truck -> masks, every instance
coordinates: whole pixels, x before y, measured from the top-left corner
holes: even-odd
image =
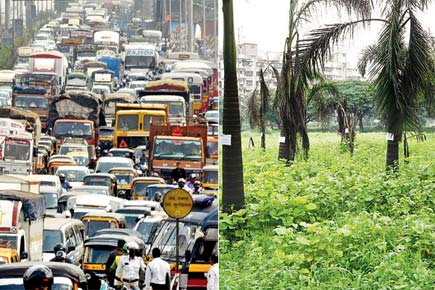
[[[108,69],[101,69],[99,70],[93,71],[91,76],[93,84],[93,86],[106,86],[108,87],[110,92],[113,92],[115,88],[115,76],[114,72]]]
[[[157,52],[154,46],[146,43],[133,43],[125,45],[124,58],[125,70],[125,74],[132,72],[141,72],[146,74],[154,72],[157,67],[159,61]]]
[[[107,69],[113,71],[114,75],[117,80],[117,84],[120,84],[121,78],[122,80],[121,65],[121,60],[119,57],[105,56],[100,58],[99,57],[99,61],[103,62],[107,64]]]
[[[106,126],[104,110],[102,108],[102,99],[94,93],[85,91],[77,91],[73,90],[64,93],[58,96],[54,97],[49,107],[48,115],[47,126],[52,135],[58,139],[58,145],[62,144],[65,138],[83,138],[87,141],[88,145],[94,146],[98,144],[98,130],[100,126]]]
[[[59,87],[62,88],[65,83],[68,65],[68,61],[64,54],[56,51],[45,51],[47,52],[32,53],[30,56],[30,72],[36,74],[41,74],[54,75],[58,80]]]
[[[12,106],[26,110],[32,111],[38,115],[41,121],[42,131],[45,132],[46,126],[46,122],[48,114],[48,105],[50,97],[48,93],[46,88],[42,87],[26,86],[21,86],[15,85],[13,91],[12,102]]]
[[[99,31],[95,31],[93,36],[94,38],[94,43],[97,47],[97,51],[99,49],[109,49],[113,51],[118,55],[119,51],[120,35],[118,31],[110,30],[101,30]]]
[[[168,110],[167,105],[161,104],[139,104],[117,103],[115,109],[114,139],[113,146],[116,148],[135,148],[141,145],[147,145],[149,141],[150,126],[151,124],[168,125]]]
[[[7,87],[11,89],[15,83],[15,78],[16,72],[12,70],[0,70],[0,87]]]
[[[187,175],[194,173],[200,175],[202,169],[206,163],[207,128],[205,125],[192,125],[180,126],[174,125],[160,126],[151,124],[150,130],[149,145],[150,150],[149,157],[149,172],[157,172],[160,176],[169,181],[171,180],[171,176],[172,170],[176,167],[176,163],[180,162],[185,169]]]
[[[43,233],[44,217],[46,209],[45,206],[45,199],[43,195],[35,194],[30,192],[15,190],[0,190],[0,247],[4,247],[16,249],[19,254],[22,261],[42,261],[43,251]]]
[[[41,123],[38,115],[33,112],[11,107],[0,107],[0,174],[6,174],[10,173],[24,175],[36,173],[37,169],[38,156],[37,155],[37,144],[38,144],[41,132]]]

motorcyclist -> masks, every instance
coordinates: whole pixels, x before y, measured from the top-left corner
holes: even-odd
[[[120,260],[120,258],[127,255],[129,250],[128,245],[129,247],[128,243],[124,243],[123,247],[122,248],[122,254],[116,256],[111,266],[109,271],[113,274],[113,283],[114,287],[120,287],[122,286],[122,282],[121,281],[120,276],[117,276],[117,270]],[[108,281],[112,283],[112,280]]]
[[[61,183],[61,187],[65,190],[63,191],[67,191],[72,188],[72,187],[68,181],[67,182],[66,177],[64,173],[60,173],[59,175],[59,179]]]
[[[66,256],[66,249],[64,245],[60,243],[59,243],[55,245],[54,249],[55,257],[50,260],[50,262],[63,262],[71,264],[73,264],[73,262],[70,258]]]
[[[53,280],[53,274],[50,268],[46,266],[40,265],[36,265],[31,267],[26,270],[23,276],[23,284],[25,290],[52,290]]]
[[[154,196],[153,200],[159,202],[161,202],[162,196],[163,195],[159,192],[156,192],[154,195]]]
[[[203,193],[204,189],[202,188],[201,183],[199,180],[196,180],[194,183],[194,187],[192,191],[190,192],[193,194],[199,194]]]

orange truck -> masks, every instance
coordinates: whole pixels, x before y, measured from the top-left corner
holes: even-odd
[[[60,146],[65,138],[82,138],[86,140],[88,145],[95,146],[98,144],[99,130],[99,126],[106,126],[104,111],[102,108],[102,102],[101,98],[92,92],[82,91],[69,91],[61,95],[55,97],[50,104],[48,113],[47,126],[51,132],[52,136],[56,137]]]
[[[158,172],[160,176],[167,180],[170,180],[172,171],[176,166],[176,162],[181,162],[187,174],[194,173],[200,174],[202,168],[206,163],[207,128],[205,125],[198,125],[176,126],[172,125],[164,126],[159,126],[151,125],[149,142],[150,140],[149,169],[150,172]]]

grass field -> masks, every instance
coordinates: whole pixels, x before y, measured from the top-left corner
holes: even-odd
[[[279,132],[267,133],[267,148],[265,152],[260,147],[260,135],[252,130],[242,133],[243,149],[246,208],[229,216],[221,213],[220,228],[220,255],[221,289],[435,289],[435,212],[435,136],[429,133],[425,142],[419,143],[410,139],[410,157],[405,161],[401,155],[400,172],[397,176],[385,175],[386,138],[385,133],[357,134],[355,154],[351,156],[340,144],[338,135],[331,133],[310,133],[311,150],[308,161],[298,160],[289,167],[277,160]],[[252,135],[256,148],[248,148],[248,139]]]

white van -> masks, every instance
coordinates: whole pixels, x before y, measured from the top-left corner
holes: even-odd
[[[45,218],[44,223],[43,257],[43,262],[49,261],[55,256],[54,249],[55,245],[59,243],[63,244],[67,250],[67,256],[72,260],[74,265],[80,266],[84,251],[84,247],[85,229],[84,225],[80,220],[63,218]]]

